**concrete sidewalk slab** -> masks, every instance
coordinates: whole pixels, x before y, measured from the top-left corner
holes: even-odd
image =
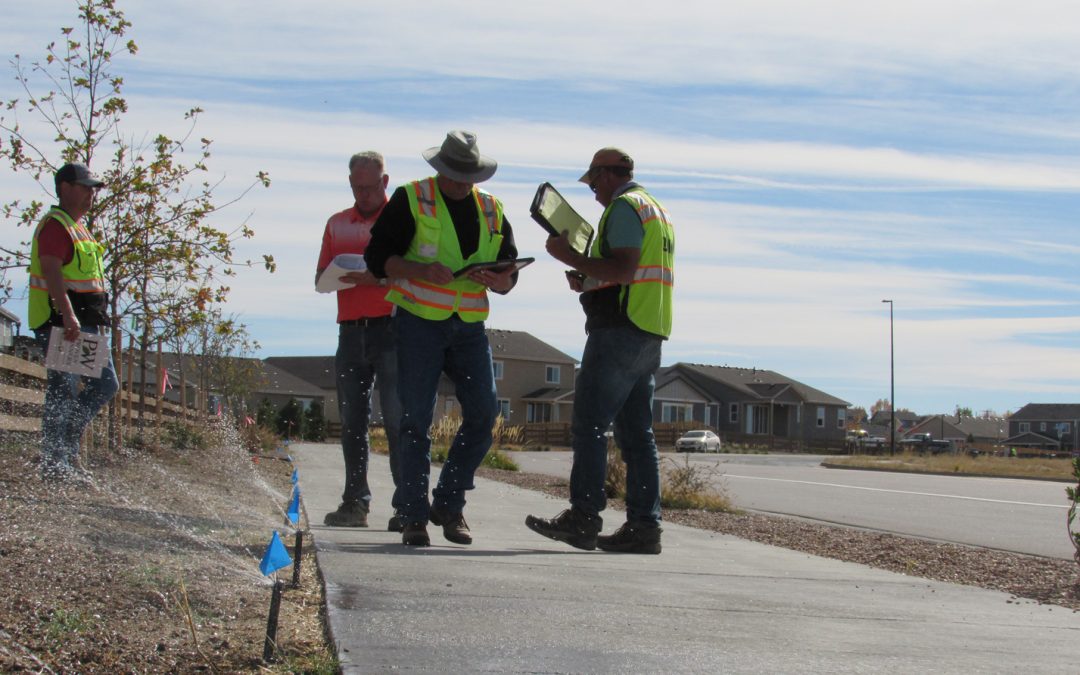
[[[370,479],[374,496],[369,529],[323,528],[322,516],[337,507],[344,475],[340,448],[330,445],[298,444],[291,447],[327,593],[329,624],[344,672],[390,671],[551,673],[680,672],[1070,672],[1077,669],[1080,615],[1064,608],[1014,600],[1004,593],[919,579],[676,525],[665,525],[662,555],[642,556],[580,551],[530,532],[523,524],[528,513],[549,517],[567,506],[560,499],[479,478],[464,513],[475,537],[473,546],[460,546],[443,540],[441,528],[429,526],[433,547],[405,548],[398,534],[385,531],[392,489],[386,457],[373,456]],[[608,512],[607,532],[619,524],[622,513]]]

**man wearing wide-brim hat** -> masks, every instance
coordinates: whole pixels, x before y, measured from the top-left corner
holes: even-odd
[[[394,304],[401,409],[399,481],[392,504],[405,523],[401,541],[407,545],[429,546],[427,521],[442,527],[448,541],[469,545],[473,539],[463,516],[466,491],[473,488],[473,475],[492,444],[492,429],[499,412],[489,345],[484,322],[488,315],[488,289],[504,295],[516,284],[516,271],[475,270],[455,277],[455,272],[474,263],[516,259],[517,249],[500,201],[475,185],[494,176],[498,163],[479,152],[475,133],[451,130],[442,144],[425,150],[422,157],[437,171],[436,175],[397,187],[375,224],[364,256],[369,269],[378,277],[391,279],[387,300]],[[462,418],[429,504],[430,440],[428,433],[434,414],[438,381],[444,371],[454,384]]]

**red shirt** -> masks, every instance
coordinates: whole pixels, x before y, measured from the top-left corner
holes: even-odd
[[[63,265],[70,263],[74,255],[74,245],[71,237],[64,225],[54,218],[49,218],[37,233],[38,249],[39,258],[44,255],[58,258]]]
[[[363,254],[371,238],[371,229],[379,214],[367,219],[363,218],[354,206],[333,215],[328,221],[324,233],[317,269],[325,269],[336,255],[344,253]],[[337,291],[338,322],[355,319],[388,316],[391,312],[393,305],[385,300],[388,288],[380,286],[359,285],[352,288]]]

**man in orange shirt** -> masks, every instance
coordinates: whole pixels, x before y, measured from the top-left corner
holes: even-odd
[[[382,418],[388,441],[391,472],[396,486],[398,482],[398,430],[400,419],[400,405],[397,392],[397,361],[390,303],[385,300],[386,283],[365,269],[346,273],[341,279],[354,285],[337,291],[339,339],[335,362],[338,404],[342,427],[341,433],[346,475],[342,501],[337,510],[326,515],[323,524],[341,527],[367,527],[371,495],[367,478],[369,451],[368,428],[372,410],[371,397],[373,384],[377,384]],[[332,216],[327,222],[317,267],[316,283],[336,256],[342,254],[363,254],[370,240],[372,227],[387,201],[386,190],[388,179],[381,154],[370,151],[353,155],[349,162],[349,181],[355,201],[353,206]],[[389,531],[401,531],[403,525],[396,512],[388,524]]]

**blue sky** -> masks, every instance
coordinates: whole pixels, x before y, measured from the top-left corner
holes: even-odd
[[[922,412],[952,411],[956,405],[1005,413],[1029,402],[1080,401],[1080,231],[1080,5],[1052,1],[822,2],[455,2],[121,2],[141,51],[117,62],[130,106],[127,134],[182,132],[182,112],[196,104],[205,109],[196,134],[214,139],[211,173],[224,177],[223,197],[247,184],[256,171],[267,170],[274,181],[222,215],[221,226],[247,218],[258,234],[245,253],[273,253],[280,266],[275,275],[245,270],[235,282],[227,311],[239,314],[267,355],[332,353],[336,344],[333,297],[314,294],[312,279],[323,224],[330,214],[349,205],[346,158],[361,149],[385,153],[393,185],[430,173],[419,153],[458,127],[477,132],[481,150],[501,164],[487,188],[503,200],[523,254],[538,257],[509,296],[494,299],[490,327],[527,331],[578,358],[584,342],[583,318],[527,209],[536,184],[551,180],[594,223],[601,213],[585,187],[573,183],[598,147],[618,144],[635,157],[638,177],[669,208],[677,227],[676,323],[663,360],[773,369],[866,408],[889,393],[889,315],[882,298],[895,300],[896,404]],[[12,4],[0,32],[5,53],[36,57],[75,17],[74,2]],[[42,196],[33,183],[0,167],[0,198]],[[7,75],[0,80],[3,100],[19,94]],[[27,235],[9,223],[1,236],[9,243]]]

